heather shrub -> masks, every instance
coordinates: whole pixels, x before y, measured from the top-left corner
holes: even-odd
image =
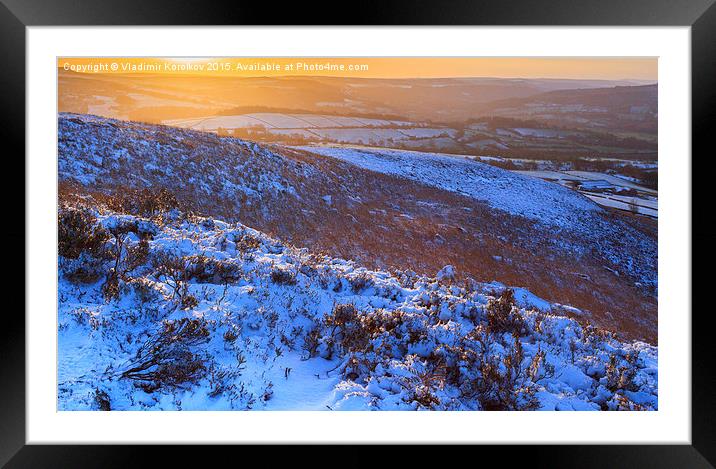
[[[619,366],[615,355],[611,354],[606,367],[605,385],[610,391],[615,392],[623,390],[630,391],[634,391],[638,390],[638,386],[634,382],[634,378],[636,374],[636,355],[628,355],[626,358],[626,364]]]
[[[296,274],[293,272],[283,268],[274,268],[271,272],[271,278],[272,282],[281,285],[294,285],[297,283]]]
[[[83,251],[77,259],[60,259],[61,269],[65,278],[74,283],[81,284],[86,284],[93,283],[100,279],[105,273],[105,260],[95,258]]]
[[[257,249],[261,246],[261,240],[258,238],[248,233],[245,233],[239,236],[235,236],[236,249],[241,252],[246,252]]]
[[[514,293],[512,289],[505,289],[498,298],[489,300],[486,310],[488,325],[491,331],[503,333],[505,332],[523,335],[527,332],[524,320],[515,305]]]
[[[96,217],[87,209],[67,207],[61,207],[58,214],[58,251],[60,256],[70,259],[77,259],[84,253],[96,259],[104,259],[107,255],[105,244],[109,239],[109,232],[97,223]]]
[[[193,351],[194,346],[208,342],[210,333],[203,320],[182,318],[174,321],[163,321],[161,330],[142,345],[131,362],[130,367],[121,374],[122,378],[129,379],[146,392],[151,392],[161,389],[187,388],[196,383],[206,375],[207,367],[205,363],[206,359]]]
[[[203,254],[186,257],[188,279],[193,279],[200,283],[225,284],[237,283],[241,277],[241,269],[238,264],[230,261],[223,261],[209,257]]]
[[[497,340],[492,331],[484,327],[478,327],[466,336],[462,344],[452,350],[453,358],[449,373],[451,381],[460,389],[463,398],[477,401],[483,410],[533,410],[539,405],[535,395],[537,388],[534,383],[543,369],[549,368],[544,361],[545,354],[539,351],[527,365],[522,344],[517,334],[513,334],[513,343],[500,354],[494,352],[494,347]]]
[[[102,287],[102,292],[106,300],[118,297],[120,292],[120,282],[129,280],[129,274],[147,262],[149,251],[148,236],[141,237],[138,243],[129,243],[129,233],[137,229],[136,224],[116,224],[108,229],[114,238],[108,251],[113,264],[107,273],[105,281]]]
[[[238,336],[236,332],[233,328],[230,328],[225,331],[223,335],[223,339],[226,343],[231,344],[232,344],[237,340]]]
[[[326,316],[324,320],[325,325],[330,329],[329,336],[345,351],[362,351],[367,347],[370,339],[370,334],[361,321],[361,315],[354,305],[350,304],[339,304],[334,306],[332,313]]]
[[[110,208],[121,212],[149,218],[153,218],[157,216],[170,211],[179,208],[179,203],[175,196],[168,190],[165,187],[155,190],[145,188],[139,191],[135,190],[126,191],[119,195],[114,197],[110,202]]]
[[[407,394],[403,399],[406,403],[414,403],[418,410],[437,410],[442,404],[436,393],[445,387],[446,381],[446,368],[444,362],[431,360],[424,363],[417,361],[415,356],[408,356],[408,362],[413,364],[410,368],[411,374],[400,381],[400,385],[404,388]]]
[[[152,265],[154,269],[154,275],[160,280],[164,281],[172,290],[171,300],[175,300],[181,309],[190,309],[198,305],[198,300],[189,292],[188,285],[188,281],[190,278],[190,265],[187,259],[165,252],[159,252],[152,259]]]
[[[366,273],[361,273],[349,279],[353,293],[358,294],[374,286],[374,281],[370,275]]]
[[[135,278],[129,279],[127,283],[131,288],[140,304],[149,303],[158,300],[160,297],[160,293],[154,286],[154,282],[142,277]]]
[[[111,411],[111,403],[110,398],[107,392],[106,392],[97,388],[96,387],[94,397],[94,402],[97,407],[100,411]]]
[[[318,350],[321,343],[321,332],[318,326],[310,329],[304,338],[302,349],[308,354],[308,358],[312,358],[318,355]]]

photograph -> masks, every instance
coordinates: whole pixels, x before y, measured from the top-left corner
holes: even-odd
[[[659,57],[429,57],[67,57],[57,57],[57,314],[57,411],[659,411],[658,306]]]

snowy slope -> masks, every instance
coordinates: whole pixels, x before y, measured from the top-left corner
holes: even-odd
[[[422,274],[432,274],[448,263],[456,265],[460,277],[523,286],[545,298],[580,308],[593,323],[656,344],[657,234],[641,222],[614,216],[572,191],[453,155],[373,150],[369,153],[350,149],[336,149],[342,157],[317,155],[317,151],[334,152],[311,146],[305,151],[278,146],[265,146],[234,138],[220,138],[213,134],[170,127],[100,118],[95,116],[61,113],[58,118],[58,175],[61,193],[123,195],[128,192],[164,188],[195,213],[233,222],[238,221],[289,242],[378,268],[412,269]],[[377,167],[379,173],[361,166]]]
[[[304,146],[298,148],[343,160],[373,171],[404,177],[445,190],[462,194],[487,202],[492,207],[533,219],[545,224],[569,228],[588,223],[591,213],[601,210],[596,204],[574,191],[543,181],[517,174],[463,157],[442,154],[380,148],[376,149],[327,146]]]
[[[444,268],[436,278],[420,277],[410,272],[369,271],[345,260],[309,254],[242,225],[183,215],[175,210],[153,220],[91,209],[92,229],[86,227],[82,232],[113,231],[106,245],[113,250],[121,239],[120,270],[130,252],[146,240],[146,254],[122,275],[115,298],[105,299],[103,287],[114,261],[86,252],[78,259],[60,258],[59,287],[59,410],[169,410],[399,410],[422,409],[467,410],[502,408],[557,410],[657,409],[657,348],[641,343],[621,343],[602,330],[581,327],[576,321],[557,315],[562,309],[521,290],[515,305],[506,300],[497,301],[494,285],[453,283],[453,268]],[[177,281],[166,273],[167,259],[180,259],[186,287],[179,302]],[[77,280],[76,268],[91,265],[103,274],[86,284]],[[142,367],[148,356],[156,359],[155,365]],[[494,316],[499,309],[507,316]]]
[[[61,114],[58,123],[58,176],[61,181],[73,181],[98,187],[120,184],[127,188],[176,187],[180,184],[205,196],[255,199],[272,195],[292,194],[296,191],[282,175],[285,173],[305,175],[299,167],[258,145],[237,139],[221,140],[212,134],[175,129],[169,131],[163,127],[131,122],[124,122],[87,115]]]

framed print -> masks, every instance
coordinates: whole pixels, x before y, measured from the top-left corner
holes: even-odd
[[[629,465],[710,467],[714,460],[708,316],[693,301],[692,261],[693,154],[706,143],[713,100],[715,7],[709,1],[680,3],[524,2],[519,16],[495,3],[409,6],[395,2],[381,14],[361,11],[349,22],[322,18],[323,26],[260,26],[246,22],[282,24],[296,20],[291,11],[269,12],[254,4],[222,16],[194,4],[144,3],[140,6],[74,2],[7,2],[3,9],[5,135],[25,156],[25,231],[12,227],[13,245],[25,244],[25,316],[7,314],[3,345],[2,456],[9,467],[68,465],[125,465],[132,459],[116,444],[377,443],[560,444],[559,453],[534,446],[514,458],[551,465]]]

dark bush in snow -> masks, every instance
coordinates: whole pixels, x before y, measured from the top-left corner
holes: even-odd
[[[537,387],[533,384],[545,355],[537,353],[529,364],[525,363],[525,357],[522,344],[517,333],[513,337],[513,343],[501,354],[495,353],[496,338],[489,329],[479,327],[467,336],[468,341],[455,350],[457,360],[453,362],[457,365],[452,371],[463,398],[476,400],[483,410],[533,410],[539,405],[535,397]]]
[[[146,189],[138,190],[128,190],[113,198],[110,204],[111,208],[122,213],[127,213],[143,217],[152,218],[175,209],[179,208],[179,203],[176,197],[168,190],[163,187],[157,190]]]
[[[171,299],[177,301],[181,309],[190,309],[194,307],[199,303],[196,297],[189,293],[188,282],[190,278],[190,264],[189,260],[169,253],[162,252],[156,254],[152,260],[152,264],[155,270],[155,276],[169,285],[172,291]]]
[[[234,262],[228,261],[223,261],[209,257],[203,254],[186,257],[187,265],[187,277],[200,283],[227,284],[235,283],[241,279],[241,269],[239,265]]]
[[[271,278],[272,282],[281,285],[294,285],[297,283],[296,274],[286,269],[278,268],[274,268],[271,272]]]
[[[245,233],[240,236],[235,236],[235,242],[237,250],[241,252],[245,252],[257,249],[262,245],[260,239],[248,233]]]
[[[371,276],[365,273],[361,273],[351,278],[350,279],[351,288],[354,293],[358,294],[372,287],[374,284],[373,280]]]
[[[612,353],[606,366],[606,375],[605,379],[607,388],[613,392],[624,390],[629,391],[636,391],[638,388],[633,381],[637,371],[635,365],[636,355],[627,355],[626,360],[626,364],[619,366],[616,356]]]
[[[97,223],[96,217],[89,210],[69,207],[63,207],[59,209],[58,220],[58,251],[60,256],[70,259],[78,259],[83,252],[97,259],[106,258],[107,254],[105,244],[110,238],[109,232]]]
[[[64,275],[70,282],[80,284],[88,284],[93,283],[100,279],[106,273],[105,260],[94,258],[85,251],[76,259],[60,259],[60,268]]]
[[[329,335],[335,342],[341,346],[344,351],[362,351],[367,347],[370,336],[369,332],[364,326],[361,320],[361,314],[353,304],[340,304],[335,306],[331,314],[325,317],[325,325],[330,329]]]
[[[148,258],[149,252],[148,237],[143,235],[137,243],[130,243],[129,239],[130,237],[129,233],[133,233],[137,227],[136,223],[132,224],[116,224],[108,228],[113,237],[112,242],[108,251],[112,261],[112,266],[107,273],[106,280],[102,287],[102,292],[106,300],[108,300],[118,297],[120,290],[120,282],[129,281],[129,274],[134,270],[145,264]]]
[[[191,350],[197,345],[208,342],[210,333],[203,321],[196,319],[188,319],[184,318],[176,321],[164,321],[161,330],[153,337],[143,344],[136,354],[130,367],[121,374],[121,378],[132,379],[137,386],[148,392],[164,388],[184,388],[196,383],[206,374],[207,368],[205,364],[205,360]]]
[[[514,293],[512,289],[505,289],[499,297],[488,302],[487,309],[487,319],[490,330],[494,332],[505,332],[523,335],[526,333],[526,326],[518,308],[516,309]]]
[[[109,395],[104,391],[99,389],[95,389],[94,399],[98,409],[102,411],[111,411],[111,404]]]

